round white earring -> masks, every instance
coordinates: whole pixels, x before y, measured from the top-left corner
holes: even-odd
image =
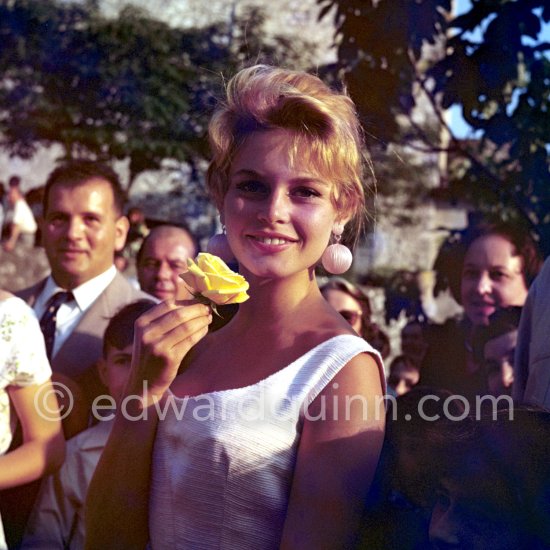
[[[219,257],[227,263],[232,263],[235,259],[228,242],[227,237],[225,233],[225,226],[222,226],[222,233],[216,234],[210,238],[207,244],[207,252],[211,254],[215,255]]]
[[[350,250],[344,245],[340,243],[341,238],[344,228],[343,224],[334,224],[333,232],[335,243],[327,247],[322,256],[321,261],[324,268],[328,273],[338,275],[347,271],[351,266],[353,260],[353,256]]]

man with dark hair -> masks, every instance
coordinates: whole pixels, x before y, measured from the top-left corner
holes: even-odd
[[[86,428],[93,399],[106,392],[97,371],[97,363],[101,356],[103,334],[110,318],[123,306],[138,299],[151,297],[133,287],[114,267],[114,254],[124,246],[128,229],[128,221],[124,214],[124,193],[116,174],[110,167],[91,161],[71,161],[56,168],[47,179],[44,197],[43,242],[52,273],[34,286],[17,293],[35,310],[43,332],[57,390],[66,390],[60,404],[71,410],[63,421],[65,436],[69,437]],[[2,517],[12,544],[16,547],[36,490],[29,497],[14,496],[17,507],[2,494]]]
[[[72,161],[55,169],[47,180],[44,196],[43,242],[51,269],[51,275],[36,285],[19,293],[34,309],[41,323],[53,372],[62,374],[81,383],[83,389],[90,399],[95,396],[98,380],[94,365],[101,355],[102,336],[109,319],[120,307],[145,295],[133,288],[114,266],[115,251],[123,249],[128,229],[128,219],[123,215],[124,194],[117,175],[110,167],[90,161]]]

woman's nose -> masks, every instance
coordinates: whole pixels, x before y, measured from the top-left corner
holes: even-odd
[[[259,218],[271,223],[282,223],[289,220],[290,204],[289,198],[285,190],[281,189],[279,190],[273,190],[264,201],[263,200],[260,207]]]
[[[481,273],[478,279],[476,287],[478,292],[483,295],[491,293],[492,287],[492,282],[490,277],[488,273]]]

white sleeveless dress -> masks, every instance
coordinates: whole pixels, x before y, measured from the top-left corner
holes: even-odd
[[[188,398],[180,398],[170,395],[168,404],[161,412],[153,453],[151,489],[149,507],[150,546],[153,550],[172,549],[274,549],[279,547],[291,486],[299,441],[308,406],[342,368],[356,355],[367,351],[375,357],[383,381],[384,371],[379,354],[362,338],[351,335],[339,335],[320,344],[292,363],[264,380],[247,387],[210,393]]]

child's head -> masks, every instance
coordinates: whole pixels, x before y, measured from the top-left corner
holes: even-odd
[[[135,321],[155,304],[153,300],[143,299],[124,306],[112,317],[104,333],[103,346],[103,356],[99,366],[99,371],[102,381],[106,385],[111,396],[117,401],[121,398],[129,376],[131,363]]]
[[[390,370],[388,378],[388,383],[396,392],[397,396],[403,395],[412,389],[419,381],[420,375],[418,366],[408,357],[404,355],[401,355],[394,358],[390,365]]]
[[[489,394],[496,396],[511,394],[513,379],[513,371],[514,357],[517,339],[517,332],[521,314],[521,307],[516,306],[498,310],[490,316],[488,325],[476,327],[474,335],[474,353],[477,361],[482,367],[486,375]]]

